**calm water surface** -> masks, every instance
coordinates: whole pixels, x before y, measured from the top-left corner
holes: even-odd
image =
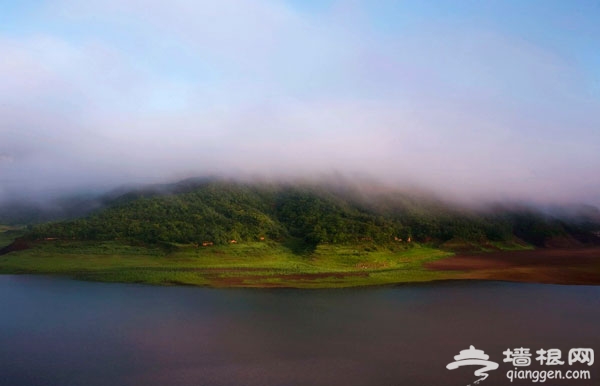
[[[600,287],[517,284],[486,282],[454,283],[343,290],[221,290],[185,287],[170,287],[82,282],[53,277],[0,275],[0,385],[245,385],[357,385],[465,385],[475,380],[473,367],[449,371],[445,367],[459,351],[471,345],[482,349],[501,365],[480,386],[510,385],[505,373],[513,367],[502,363],[504,349],[517,347],[562,349],[565,356],[571,347],[592,347],[600,356]],[[599,365],[590,366],[592,381],[546,382],[545,384],[600,385]],[[514,381],[512,385],[532,385],[530,381]]]

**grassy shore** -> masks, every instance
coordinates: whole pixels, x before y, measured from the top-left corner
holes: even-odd
[[[10,244],[17,238],[23,235],[25,231],[23,227],[8,226],[4,225],[0,225],[0,249]]]
[[[316,249],[303,251],[292,245],[273,242],[260,242],[204,247],[197,247],[190,245],[174,245],[170,247],[133,246],[117,242],[92,242],[55,240],[33,243],[30,249],[9,253],[0,257],[0,273],[32,273],[65,275],[86,280],[159,284],[203,285],[217,287],[273,287],[318,288],[362,286],[447,279],[456,276],[456,272],[442,272],[425,269],[423,264],[453,255],[453,253],[417,244],[393,245],[383,246],[366,243],[358,245],[319,245]]]
[[[561,250],[544,249],[534,250],[529,246],[513,242],[498,244],[469,245],[455,241],[443,247],[454,247],[454,252],[414,243],[397,243],[386,245],[367,243],[351,245],[320,244],[315,248],[308,248],[300,242],[280,243],[269,241],[200,247],[193,245],[165,245],[161,246],[135,245],[115,241],[95,242],[68,240],[49,240],[29,243],[28,248],[0,255],[0,274],[54,274],[92,281],[141,283],[159,285],[190,285],[220,287],[336,288],[420,282],[456,279],[499,280],[562,284],[600,284],[600,248]],[[17,229],[5,229],[0,235],[0,249],[24,232]]]

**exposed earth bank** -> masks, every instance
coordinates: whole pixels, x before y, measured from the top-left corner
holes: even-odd
[[[436,271],[457,271],[457,279],[477,279],[556,284],[600,285],[600,248],[595,246],[590,248],[564,249],[544,249],[464,255],[458,255],[431,262],[425,263],[426,268]]]

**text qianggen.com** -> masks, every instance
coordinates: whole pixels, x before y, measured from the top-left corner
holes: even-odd
[[[587,380],[591,379],[591,374],[589,370],[570,370],[566,371],[558,370],[524,370],[515,368],[514,370],[509,370],[507,373],[507,379],[508,377],[512,383],[515,380],[530,380],[533,382],[544,382],[547,380],[562,380],[560,379],[575,380],[579,379],[583,380]]]

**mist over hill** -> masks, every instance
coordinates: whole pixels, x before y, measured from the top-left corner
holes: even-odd
[[[209,174],[235,178],[257,174],[273,178],[303,178],[335,172],[368,174],[397,187],[418,185],[461,201],[530,201],[543,204],[579,202],[600,206],[600,87],[600,67],[596,56],[600,49],[599,9],[596,2],[466,2],[440,1],[426,5],[408,1],[304,1],[300,0],[152,1],[142,8],[138,0],[87,2],[72,0],[4,1],[0,18],[0,117],[0,203],[22,201],[24,196],[43,202],[82,190],[105,191],[129,183],[152,184]],[[33,211],[28,219],[47,219],[43,213]]]
[[[469,242],[478,243],[513,242],[529,243],[538,246],[573,246],[599,242],[600,218],[598,208],[588,206],[543,208],[522,204],[481,204],[476,207],[469,207],[446,201],[430,194],[356,185],[337,181],[316,183],[280,182],[247,182],[214,178],[186,179],[174,184],[152,185],[114,192],[80,201],[70,201],[59,214],[72,217],[68,220],[41,224],[30,227],[29,238],[63,238],[87,240],[109,240],[120,239],[150,243],[208,243],[221,244],[262,240],[283,242],[290,239],[299,240],[308,245],[323,243],[354,243],[367,241],[377,243],[404,242],[422,242],[451,246],[455,243]],[[37,218],[47,219],[48,214]]]

